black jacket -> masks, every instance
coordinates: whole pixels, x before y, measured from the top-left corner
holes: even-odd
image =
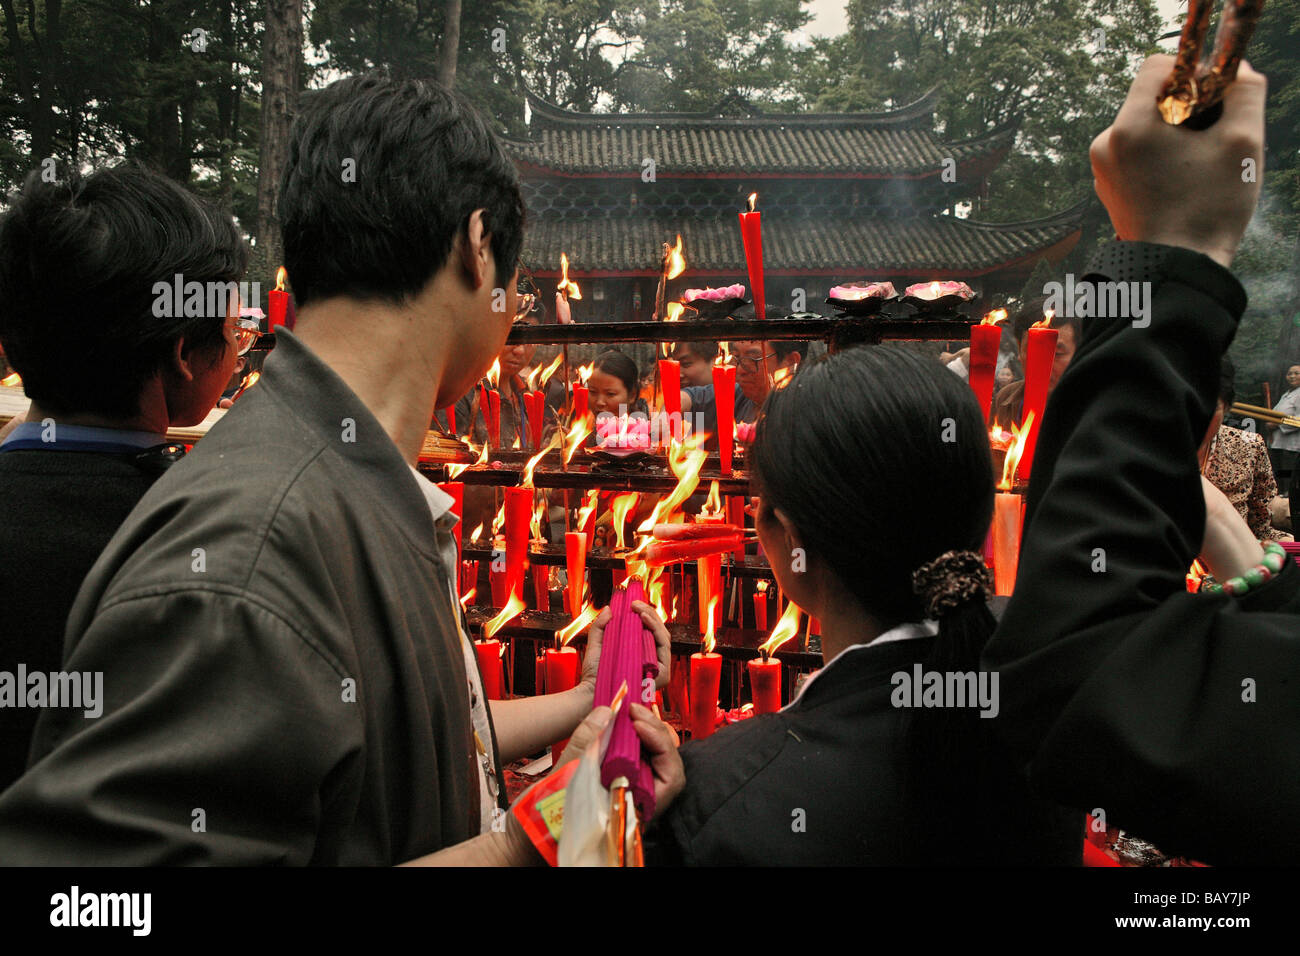
[[[432,515],[413,474],[378,422],[339,377],[283,329],[261,379],[186,457],[156,483],[125,522],[87,578],[68,621],[65,667],[103,673],[104,713],[97,720],[67,711],[46,711],[37,723],[31,769],[0,797],[0,863],[394,864],[463,841],[480,831],[480,808],[465,667],[446,570],[435,550]]]
[[[892,706],[892,675],[926,659],[936,638],[920,637],[847,650],[821,672],[794,703],[778,713],[749,718],[681,748],[687,782],[684,792],[647,832],[646,863],[661,865],[911,865],[1079,864],[1082,850],[1083,814],[1053,807],[1033,798],[992,736],[993,719],[976,718],[961,747],[983,755],[976,774],[951,781],[961,796],[937,801],[915,792],[907,771],[921,758],[906,745],[909,716],[917,712]]]
[[[1208,258],[1187,250],[1136,243],[1113,243],[1094,270],[1094,278],[1153,283],[1153,306],[1147,327],[1124,318],[1085,318],[1082,344],[1047,405],[1035,459],[1016,589],[983,661],[1002,673],[1003,716],[997,723],[1039,789],[1060,802],[1105,813],[1107,821],[1174,853],[1209,862],[1296,862],[1300,848],[1300,569],[1288,564],[1280,576],[1243,598],[1186,593],[1184,576],[1202,543],[1206,516],[1195,454],[1215,406],[1220,362],[1245,306],[1245,293],[1231,274]]]

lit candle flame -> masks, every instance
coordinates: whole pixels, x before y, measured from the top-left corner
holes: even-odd
[[[641,496],[636,492],[628,492],[615,496],[612,501],[610,509],[616,537],[616,548],[621,549],[625,547],[624,525],[628,514],[635,506]]]
[[[703,641],[703,649],[704,653],[711,653],[716,645],[715,630],[715,614],[722,596],[714,594],[710,600],[707,611],[707,619],[706,630]]]
[[[764,656],[769,656],[792,638],[798,634],[801,620],[802,611],[792,600],[787,606],[770,635],[769,639],[762,644],[759,649]]]
[[[1007,310],[1003,308],[999,308],[987,314],[982,320],[980,324],[985,325],[994,325],[1006,320],[1008,316]]]
[[[757,192],[752,192],[747,199],[747,211],[752,213],[756,211]]]
[[[528,461],[523,472],[521,486],[525,488],[533,488],[534,474],[535,469],[542,459],[550,450],[559,446],[563,441],[563,434],[557,431],[552,434],[550,441],[535,455]]]
[[[236,400],[249,388],[257,383],[260,379],[260,371],[254,371],[246,376],[238,391],[232,397],[232,402]]]
[[[546,511],[545,499],[539,496],[530,521],[530,531],[531,539],[535,541],[540,541],[544,540],[542,530],[543,523]]]
[[[675,279],[685,271],[687,264],[683,254],[683,247],[681,235],[677,234],[675,246],[671,247],[668,254],[665,275],[666,279]]]
[[[679,321],[684,310],[685,306],[679,302],[672,302],[667,304],[665,308],[666,312],[664,321],[671,322]]]
[[[581,380],[581,384],[586,385],[591,375],[593,374],[595,362],[594,361],[578,367],[577,372],[578,376]]]
[[[545,388],[550,379],[563,362],[563,353],[559,352],[555,357],[553,361],[544,369],[539,365],[528,375],[527,386],[529,391],[534,391],[540,388]]]
[[[501,370],[499,356],[493,363],[486,376],[490,382],[491,388],[496,389],[499,385],[500,374]]]
[[[21,376],[16,372],[14,372],[0,380],[0,385],[8,387],[12,387],[21,386],[22,382]]]
[[[939,296],[941,287],[939,281],[933,281],[930,286],[930,293],[932,297],[937,299]]]
[[[498,511],[493,519],[491,526],[491,532],[494,540],[499,534],[505,522],[505,505],[503,500],[501,507]]]
[[[1050,309],[1045,309],[1043,319],[1032,324],[1030,328],[1046,328],[1051,327],[1051,324],[1054,318],[1054,310]]]
[[[572,639],[588,628],[598,615],[599,611],[588,600],[584,605],[578,616],[562,629],[556,632],[557,641],[561,647],[567,646]]]
[[[561,257],[562,276],[560,281],[557,285],[557,290],[563,294],[568,298],[574,300],[581,300],[582,296],[578,284],[569,278],[569,261],[566,254],[562,252]]]
[[[732,364],[729,343],[725,341],[719,341],[720,352],[714,361],[715,365],[720,367],[727,366]]]
[[[480,522],[471,533],[470,538],[470,542],[477,542],[483,533],[484,527],[484,523]]]
[[[485,639],[491,638],[497,633],[511,620],[520,614],[527,607],[521,597],[512,590],[505,605],[499,613],[484,625],[483,633]]]
[[[588,416],[584,415],[576,419],[565,438],[564,464],[568,464],[577,450],[591,433],[591,428]]]
[[[598,506],[599,491],[593,489],[587,493],[585,503],[579,510],[577,515],[576,526],[577,530],[582,531]]]
[[[467,608],[472,601],[476,594],[476,588],[471,588],[468,592],[459,599],[463,608]]]
[[[287,271],[284,266],[280,266],[277,271],[276,276],[275,290],[282,292],[286,291],[285,286],[287,278]]]
[[[1003,477],[996,487],[1000,491],[1011,491],[1013,478],[1018,467],[1034,418],[1035,412],[1031,411],[1026,415],[1023,425],[1018,428],[1013,423],[1012,430],[1014,441],[1007,451],[1004,461]]]
[[[482,447],[478,459],[472,463],[453,463],[446,466],[448,480],[455,480],[466,470],[471,466],[487,464],[489,450],[486,442]],[[469,449],[473,450],[472,444]]]
[[[719,481],[713,478],[710,488],[704,507],[701,512],[701,515],[717,516],[721,514],[723,509],[722,506]]]
[[[636,530],[638,534],[650,534],[655,524],[666,520],[672,512],[694,494],[699,482],[699,476],[708,454],[698,447],[702,439],[691,436],[692,440],[685,443],[674,440],[670,442],[667,458],[671,470],[678,479],[678,483],[670,494],[658,502],[649,516]]]

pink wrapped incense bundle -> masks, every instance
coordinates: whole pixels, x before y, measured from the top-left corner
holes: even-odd
[[[632,578],[625,588],[616,589],[610,601],[611,618],[603,633],[594,700],[594,706],[609,706],[620,688],[625,682],[634,700],[648,706],[653,700],[655,680],[658,673],[658,658],[653,636],[645,627],[640,615],[632,606],[634,601],[645,601],[644,589],[639,579]],[[641,743],[632,724],[629,707],[621,707],[614,717],[610,741],[601,769],[601,782],[607,788],[619,777],[627,777],[642,820],[651,818],[655,807],[652,771],[643,756]]]

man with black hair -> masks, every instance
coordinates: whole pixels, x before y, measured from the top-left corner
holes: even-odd
[[[216,403],[240,353],[257,335],[237,326],[238,302],[226,285],[242,278],[247,250],[234,222],[161,175],[128,165],[49,184],[33,172],[0,223],[0,340],[31,401],[25,420],[10,430],[0,445],[0,594],[4,595],[4,637],[0,644],[0,673],[44,675],[60,670],[65,623],[83,579],[126,516],[184,447],[165,441],[169,426],[197,424]],[[39,706],[16,706],[0,697],[0,791],[23,774]],[[179,275],[187,282],[213,283],[215,309],[175,310],[159,306],[155,283]],[[29,687],[17,687],[15,693],[29,697]]]
[[[737,365],[734,404],[734,421],[738,423],[753,423],[773,382],[779,382],[792,375],[808,352],[808,343],[788,340],[758,341],[741,340],[729,343],[729,351]],[[712,451],[718,450],[717,429],[717,408],[713,384],[682,388],[682,415],[692,412],[703,416],[703,429],[710,435],[703,448]],[[767,366],[767,377],[763,373],[764,361]]]
[[[413,470],[433,413],[468,391],[504,344],[513,318],[524,209],[516,171],[485,122],[464,98],[432,82],[362,74],[301,97],[279,203],[286,265],[299,307],[294,331],[280,330],[262,377],[181,463],[154,486],[127,520],[87,579],[68,621],[66,667],[104,673],[104,717],[94,722],[46,712],[37,723],[31,770],[0,797],[0,859],[13,863],[395,864],[440,851],[437,863],[541,862],[505,806],[501,764],[571,735],[591,707],[603,620],[590,632],[582,682],[570,693],[487,704],[452,582],[455,562],[451,498]],[[667,631],[657,627],[666,682]]]

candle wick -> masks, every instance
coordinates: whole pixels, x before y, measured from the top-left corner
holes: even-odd
[[[760,650],[762,656],[762,660],[765,664],[769,660],[770,654],[769,650],[765,647],[761,647]]]

